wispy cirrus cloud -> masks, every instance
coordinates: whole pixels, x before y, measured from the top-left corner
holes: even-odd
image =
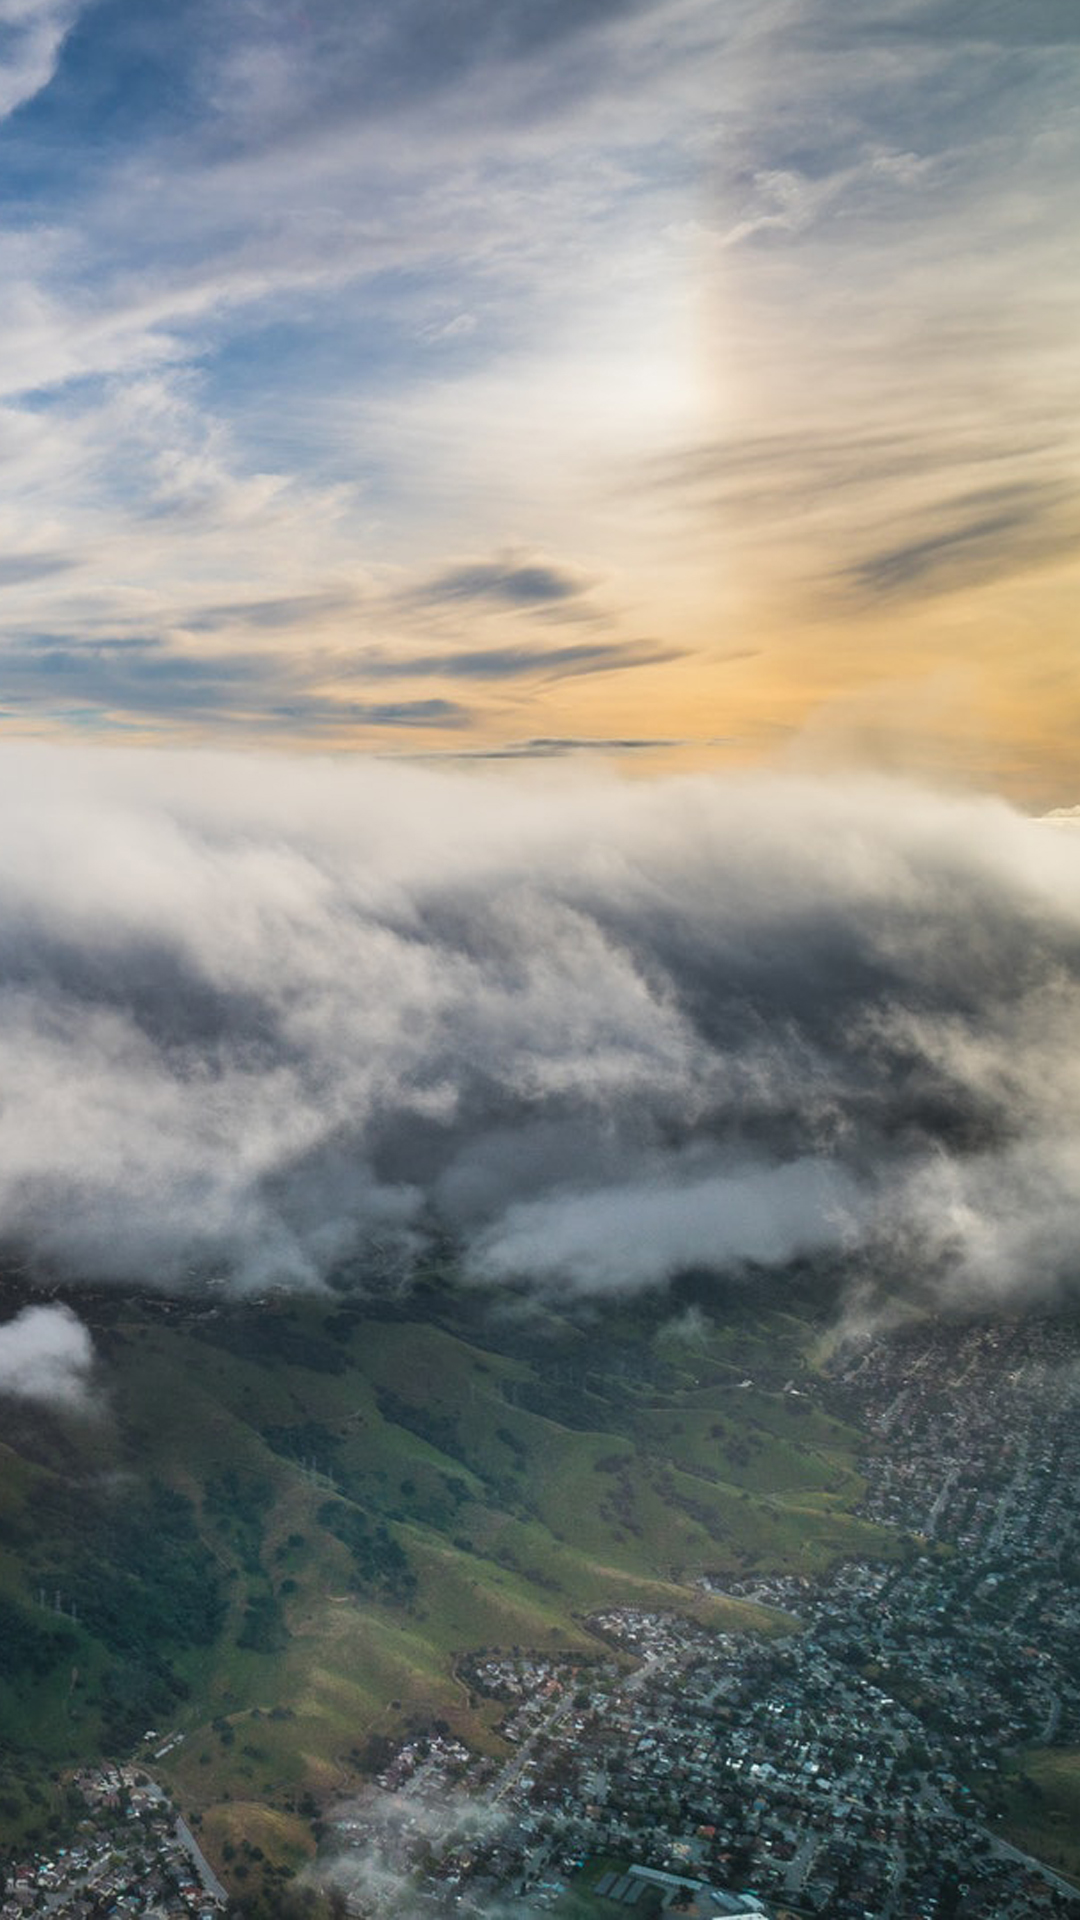
[[[13,603],[10,631],[81,634],[91,647],[134,632],[174,647],[178,633],[229,634],[234,621],[304,650],[317,631],[346,646],[361,576],[386,613],[394,594],[414,645],[428,606],[431,654],[451,610],[485,609],[492,624],[531,611],[553,623],[593,617],[586,589],[594,567],[547,559],[543,510],[509,490],[500,523],[441,528],[422,502],[417,474],[450,475],[447,457],[419,444],[397,404],[540,341],[568,283],[549,271],[574,233],[619,227],[621,244],[679,200],[677,180],[653,181],[657,108],[674,158],[698,8],[665,0],[546,9],[473,3],[434,23],[425,8],[345,9],[325,0],[302,10],[214,9],[193,0],[157,20],[123,0],[79,14],[29,112],[6,131],[4,178],[18,181],[18,219],[6,238],[0,340],[12,485],[0,497],[9,586],[37,587]],[[489,646],[491,679],[521,678],[532,666],[507,629]],[[47,499],[51,549],[71,556],[62,584],[34,561]],[[476,647],[450,643],[452,674],[483,678]],[[548,681],[585,667],[586,655],[551,661]],[[469,549],[501,558],[449,563],[445,555]],[[479,482],[457,458],[463,502]]]
[[[68,11],[7,0],[22,103],[0,123],[0,392],[0,529],[14,633],[146,634],[184,652],[186,634],[239,654],[244,627],[298,650],[353,646],[358,604],[383,623],[364,643],[424,659],[444,649],[461,679],[484,649],[513,661],[523,619],[547,624],[556,649],[593,621],[613,647],[656,635],[657,658],[628,693],[615,732],[683,737],[695,707],[703,727],[760,741],[797,728],[844,676],[851,691],[914,681],[942,657],[986,678],[996,717],[1037,708],[1063,747],[1072,723],[1026,651],[1005,645],[1019,606],[1060,653],[1075,499],[1075,32],[1059,0],[1017,9],[886,0],[853,11],[810,0],[710,6],[703,0],[541,7],[476,0],[433,16],[425,6],[214,7],[200,0],[153,12],[135,0]],[[583,673],[538,678],[525,735],[600,734]],[[510,669],[473,701],[478,742],[507,736],[497,691]],[[714,668],[737,650],[754,665],[720,685]],[[65,570],[30,572],[47,553],[72,557]]]
[[[0,677],[9,718],[43,711],[81,726],[173,728],[181,732],[200,726],[229,732],[286,730],[293,726],[314,731],[460,729],[470,720],[469,708],[440,694],[396,699],[358,697],[358,682],[415,677],[398,669],[364,672],[353,659],[317,652],[186,652],[146,637],[107,640],[93,644],[46,635],[21,648],[0,649]],[[421,677],[436,678],[436,667],[429,665]]]
[[[923,530],[899,545],[886,547],[859,560],[851,569],[853,583],[869,595],[896,596],[951,592],[974,580],[981,583],[1049,561],[1071,559],[1080,537],[1080,499],[1072,487],[1033,480],[1025,483],[988,487],[937,503]]]
[[[1075,468],[1075,409],[1060,407],[1061,381],[1071,390],[1062,289],[1071,282],[1066,160],[1076,136],[1067,101],[1076,36],[1053,0],[1020,16],[1011,8],[886,4],[840,18],[834,9],[802,3],[764,9],[744,56],[744,104],[724,142],[723,193],[746,332],[735,349],[752,397],[733,433],[715,447],[713,479],[750,485],[743,535],[760,485],[760,539],[788,549],[800,577],[812,569],[790,522],[800,512],[837,571],[860,566],[860,545],[891,518],[896,552],[927,540],[926,527],[940,510],[945,538],[956,528],[958,497],[1013,487],[1017,503],[1070,484]],[[988,580],[1009,568],[1015,531],[1018,566],[1029,565],[1028,512],[1010,511],[982,552]],[[974,537],[959,585],[980,578]],[[766,375],[775,383],[771,409],[753,383]],[[924,523],[909,542],[902,529],[909,520]],[[739,520],[739,505],[725,492],[724,509]]]
[[[56,72],[64,40],[87,0],[0,0],[0,118],[11,114],[48,87]]]
[[[360,678],[385,679],[438,678],[495,683],[512,680],[558,680],[592,674],[625,672],[678,658],[677,650],[643,642],[608,643],[598,642],[548,646],[521,644],[495,648],[478,647],[466,651],[390,656],[359,653],[350,663],[350,670]]]

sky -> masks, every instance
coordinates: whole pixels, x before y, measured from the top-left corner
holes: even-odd
[[[0,1250],[39,1283],[111,1280],[155,1286],[320,1287],[344,1260],[404,1273],[435,1232],[450,1234],[475,1281],[606,1298],[700,1264],[743,1276],[808,1257],[844,1267],[852,1316],[907,1302],[1004,1304],[1054,1298],[1079,1272],[1080,1086],[1072,1065],[1080,996],[1076,623],[1079,581],[1080,20],[1073,0],[251,0],[0,0]],[[38,1306],[0,1326],[0,1392],[88,1403],[95,1356],[70,1312]]]
[[[0,721],[6,737],[566,762],[605,753],[646,770],[865,766],[1002,793],[1031,810],[1073,804],[1080,690],[1073,659],[1078,586],[1080,21],[1068,0],[309,0],[0,0]]]

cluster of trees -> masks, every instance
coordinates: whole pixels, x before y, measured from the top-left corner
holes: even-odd
[[[97,1493],[82,1485],[55,1483],[39,1492],[39,1504],[48,1538],[70,1543],[63,1563],[53,1561],[41,1571],[46,1588],[57,1584],[76,1604],[80,1623],[112,1652],[123,1655],[210,1645],[220,1630],[226,1608],[216,1563],[199,1536],[193,1505],[183,1494],[157,1480],[144,1487]]]
[[[443,1453],[453,1458],[462,1458],[463,1443],[457,1418],[453,1415],[443,1414],[429,1407],[409,1402],[390,1388],[381,1388],[377,1396],[377,1405],[385,1420],[415,1434]]]
[[[273,1592],[269,1591],[250,1595],[243,1614],[236,1644],[242,1648],[262,1653],[275,1653],[282,1650],[290,1637],[280,1600]]]
[[[309,1419],[293,1425],[270,1425],[262,1429],[262,1437],[273,1452],[284,1458],[305,1466],[312,1464],[325,1473],[332,1467],[337,1471],[337,1460],[342,1444],[340,1436],[321,1423]]]
[[[204,1514],[215,1522],[218,1531],[229,1543],[244,1571],[257,1579],[263,1575],[262,1554],[265,1536],[265,1514],[273,1503],[274,1491],[270,1481],[261,1475],[230,1468],[206,1482],[203,1491]]]
[[[166,1716],[188,1690],[173,1661],[180,1652],[212,1644],[220,1631],[227,1608],[218,1567],[200,1537],[192,1504],[182,1493],[156,1480],[145,1486],[99,1490],[57,1479],[39,1488],[38,1515],[47,1550],[33,1570],[48,1592],[57,1587],[77,1613],[78,1624],[14,1622],[29,1671],[77,1653],[80,1632],[93,1638],[114,1657],[101,1675],[102,1737],[108,1745],[124,1746],[149,1724]]]
[[[349,1550],[353,1566],[353,1585],[358,1589],[406,1603],[416,1594],[417,1580],[403,1549],[383,1521],[374,1522],[359,1506],[338,1500],[322,1503],[317,1512],[319,1523]]]
[[[0,1680],[17,1682],[43,1679],[63,1660],[70,1659],[77,1642],[73,1629],[60,1620],[44,1622],[0,1595]]]
[[[192,1329],[195,1338],[222,1348],[247,1362],[255,1362],[268,1366],[294,1366],[322,1373],[341,1374],[349,1365],[348,1353],[334,1340],[325,1338],[296,1324],[296,1309],[287,1307],[275,1311],[264,1308],[256,1314],[241,1310],[223,1311],[215,1318],[197,1323]]]

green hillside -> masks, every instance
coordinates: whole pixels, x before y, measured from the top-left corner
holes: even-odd
[[[199,1823],[212,1858],[243,1841],[290,1865],[311,1849],[320,1800],[362,1766],[372,1737],[440,1719],[472,1744],[500,1751],[492,1703],[475,1706],[455,1676],[456,1657],[480,1645],[595,1650],[585,1616],[608,1605],[676,1606],[719,1624],[775,1630],[776,1617],[692,1586],[695,1576],[819,1570],[839,1556],[888,1553],[894,1543],[850,1514],[860,1495],[856,1434],[820,1411],[807,1362],[813,1329],[797,1319],[755,1311],[714,1323],[697,1311],[679,1321],[642,1307],[608,1312],[602,1323],[493,1309],[481,1296],[432,1284],[405,1305],[336,1298],[184,1307],[112,1295],[78,1300],[103,1361],[104,1400],[97,1417],[49,1414],[10,1402],[0,1457],[0,1710],[10,1754],[0,1766],[0,1821],[5,1838],[48,1828],[54,1772],[85,1754],[158,1753],[175,1733],[184,1737],[152,1766]]]
[[[1001,1824],[1000,1831],[1014,1844],[1057,1869],[1059,1873],[1080,1887],[1080,1753],[1074,1749],[1031,1748],[1011,1758],[991,1800]]]

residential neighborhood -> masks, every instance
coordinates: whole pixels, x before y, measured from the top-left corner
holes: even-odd
[[[64,1915],[66,1920],[96,1920],[101,1916],[155,1915],[161,1920],[215,1920],[228,1898],[184,1821],[180,1819],[162,1789],[139,1766],[105,1765],[79,1772],[74,1783],[87,1809],[67,1845],[13,1863],[5,1873],[0,1911],[3,1920],[25,1920],[38,1915]]]
[[[727,1589],[784,1613],[791,1630],[770,1638],[711,1632],[679,1616],[617,1609],[590,1618],[590,1634],[611,1646],[612,1659],[574,1660],[487,1651],[460,1664],[469,1687],[506,1704],[502,1733],[515,1753],[500,1769],[439,1738],[410,1742],[335,1832],[353,1860],[372,1851],[437,1909],[482,1913],[495,1895],[512,1893],[519,1912],[770,1912],[864,1920],[1080,1915],[1080,1893],[1064,1874],[1010,1846],[999,1833],[1009,1757],[1051,1742],[1080,1744],[1080,1606],[1075,1581],[1080,1384],[1074,1333],[1053,1321],[924,1328],[839,1354],[830,1375],[834,1398],[871,1433],[864,1511],[898,1533],[896,1559],[841,1565],[828,1581],[753,1577]],[[490,1816],[482,1836],[447,1826],[433,1847],[433,1809],[482,1803]],[[402,1884],[389,1877],[389,1907],[364,1874],[352,1880],[338,1868],[356,1913],[392,1912]]]

